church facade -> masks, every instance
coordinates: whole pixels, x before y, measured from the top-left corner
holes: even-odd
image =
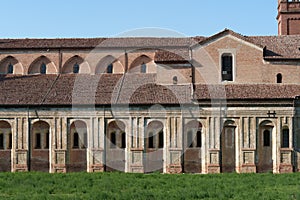
[[[137,173],[149,173],[157,171],[164,173],[222,173],[226,172],[249,173],[271,172],[276,173],[300,172],[300,1],[278,0],[278,36],[244,36],[227,29],[210,37],[168,38],[101,38],[71,39],[0,39],[0,171],[13,171],[75,172],[82,171],[94,172],[117,171]]]

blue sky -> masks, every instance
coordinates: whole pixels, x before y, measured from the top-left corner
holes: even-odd
[[[0,3],[1,7],[0,18],[1,25],[0,38],[43,38],[98,37],[110,37],[117,36],[124,32],[150,27],[163,29],[172,30],[186,36],[197,36],[195,35],[209,36],[223,30],[224,28],[228,28],[244,35],[277,35],[277,23],[276,19],[277,11],[277,0],[253,0],[249,1],[237,0],[184,0],[150,0],[152,1],[130,0],[126,1],[100,0],[47,0],[5,0]]]

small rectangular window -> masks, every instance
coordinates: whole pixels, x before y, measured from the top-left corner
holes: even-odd
[[[159,148],[164,148],[164,136],[163,131],[160,131],[159,134],[159,139],[158,144],[159,142],[158,147]]]
[[[202,136],[201,130],[198,130],[197,133],[197,146],[198,148],[202,146],[202,140],[201,136]]]
[[[222,81],[233,81],[233,58],[231,54],[223,54],[221,60],[222,58]]]
[[[269,130],[265,130],[263,133],[263,146],[268,147],[270,146],[271,142],[270,131]]]
[[[4,149],[4,135],[2,134],[0,134],[0,149]]]
[[[148,143],[148,148],[154,148],[154,137],[152,133],[149,134]]]
[[[115,148],[116,146],[116,133],[111,133],[111,135],[110,142],[111,142],[110,146],[111,148]]]
[[[41,149],[41,134],[40,133],[36,133],[35,138],[35,149]]]

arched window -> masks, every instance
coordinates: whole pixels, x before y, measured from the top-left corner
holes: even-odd
[[[79,69],[80,67],[78,63],[75,63],[73,66],[73,73],[75,74],[79,73]]]
[[[73,136],[73,148],[79,148],[79,135],[76,131]]]
[[[42,74],[46,74],[46,64],[44,63],[42,63],[40,67],[40,73]]]
[[[223,54],[222,57],[222,81],[233,81],[233,56],[230,54]]]
[[[173,79],[173,83],[175,86],[178,82],[178,80],[177,76],[174,76]]]
[[[144,63],[142,63],[141,66],[141,73],[146,73],[147,65]]]
[[[121,135],[121,148],[124,148],[122,149],[126,148],[126,134],[124,131]]]
[[[12,149],[12,132],[11,134],[10,132],[9,136],[8,140],[9,138],[8,145],[8,149]]]
[[[36,133],[35,138],[35,149],[41,149],[41,134],[40,133]]]
[[[115,148],[116,144],[116,134],[117,133],[113,132],[111,134],[110,142],[111,142],[110,146],[111,148]]]
[[[4,135],[2,134],[0,134],[0,149],[4,149]]]
[[[13,74],[13,68],[14,68],[12,64],[10,63],[8,66],[7,73],[9,74]]]
[[[159,138],[158,143],[158,148],[164,148],[164,135],[162,129],[158,134],[158,140]]]
[[[277,83],[282,83],[282,74],[278,73],[280,74],[277,74],[276,79],[277,77]]]
[[[109,74],[113,73],[113,64],[112,63],[108,65],[107,68],[107,73],[111,73]]]
[[[271,142],[270,131],[269,130],[265,130],[263,133],[263,146],[268,147],[270,146]]]
[[[282,138],[281,147],[284,148],[289,148],[289,129],[285,128],[284,128],[282,132]]]
[[[187,144],[189,148],[193,148],[194,144],[193,146],[193,131],[188,131],[188,133],[187,138],[188,136],[187,140]]]
[[[154,148],[154,137],[152,132],[149,133],[148,144],[148,148]]]
[[[198,130],[197,133],[197,147],[201,147],[202,145],[202,139],[201,136],[202,138],[202,134],[201,130]]]

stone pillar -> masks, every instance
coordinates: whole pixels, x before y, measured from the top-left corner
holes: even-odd
[[[88,163],[88,172],[102,172],[104,171],[105,159],[105,121],[104,117],[98,118],[93,117],[91,120],[91,125],[89,141],[88,158],[89,156]]]
[[[221,170],[220,165],[221,161],[220,160],[220,144],[219,140],[220,136],[220,118],[213,117],[209,117],[207,126],[208,136],[208,142],[209,146],[208,153],[208,161],[207,172],[210,173],[220,173]],[[218,147],[217,145],[218,143]]]
[[[241,168],[240,172],[243,173],[256,173],[255,156],[256,147],[255,149],[256,133],[256,131],[255,118],[251,117],[244,117],[246,118],[242,118],[241,129],[241,133],[240,135],[244,137],[241,140],[242,144],[241,157],[240,155],[241,163]]]
[[[51,137],[52,135],[51,142],[51,155],[52,155],[50,159],[52,160],[50,168],[50,172],[56,173],[57,172],[65,173],[66,171],[66,163],[67,143],[67,122],[66,118],[55,118],[54,121],[54,127],[53,125],[52,130]]]
[[[20,118],[16,118],[15,121],[15,133],[13,137],[14,144],[13,155],[14,155],[12,163],[13,166],[12,169],[13,172],[28,171],[28,165],[29,159],[28,154],[29,156],[28,147],[28,133],[29,129],[28,118],[24,117]]]
[[[131,142],[129,143],[128,150],[128,155],[129,153],[128,159],[128,163],[129,167],[128,171],[134,173],[144,173],[143,158],[144,144],[143,146],[144,140],[144,117],[132,117],[129,124],[130,124],[129,133],[130,133],[128,138],[129,138]]]
[[[167,139],[167,146],[166,150],[167,150],[166,162],[167,164],[166,169],[166,173],[174,174],[177,173],[181,173],[182,171],[181,161],[182,149],[182,145],[179,146],[178,143],[182,144],[181,140],[180,142],[178,141],[180,137],[177,135],[182,135],[182,124],[181,119],[177,117],[175,117],[167,119],[167,123],[169,130],[170,135]]]

